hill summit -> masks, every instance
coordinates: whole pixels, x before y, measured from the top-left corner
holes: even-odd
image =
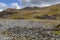
[[[60,4],[56,4],[46,7],[26,7],[22,9],[11,9],[9,8],[1,12],[0,13],[0,18],[5,19],[3,18],[8,19],[52,19],[57,20],[55,19],[59,20],[60,18]]]

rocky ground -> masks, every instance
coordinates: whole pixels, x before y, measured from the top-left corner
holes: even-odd
[[[25,20],[4,20],[2,21],[1,19],[0,24],[0,40],[60,40],[60,35],[53,33],[53,31],[47,30],[44,29],[50,29],[55,27],[52,25],[47,26],[49,25],[44,25],[47,23],[41,22],[36,22]]]

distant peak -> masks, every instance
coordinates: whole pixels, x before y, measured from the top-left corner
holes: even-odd
[[[26,8],[22,8],[25,9],[40,9],[40,7],[24,7]]]

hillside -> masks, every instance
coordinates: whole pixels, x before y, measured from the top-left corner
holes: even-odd
[[[21,9],[13,9],[9,8],[1,12],[0,13],[0,39],[3,40],[41,40],[39,39],[44,40],[60,40],[60,4],[56,4],[46,7],[28,7]],[[2,19],[3,19],[3,20],[2,21]],[[27,21],[27,19],[28,19],[28,20]],[[43,19],[44,19],[44,20],[43,21]]]
[[[0,18],[7,19],[49,19],[50,20],[51,19],[56,20],[60,20],[60,4],[56,4],[46,7],[38,8],[40,7],[28,7],[21,9],[7,9],[1,12],[0,13]]]

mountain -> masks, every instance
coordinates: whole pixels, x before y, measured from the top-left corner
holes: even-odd
[[[49,19],[55,20],[59,20],[60,18],[60,4],[56,4],[46,7],[26,7],[22,9],[11,9],[9,8],[1,12],[0,13],[0,18],[2,18],[5,19],[3,18],[8,19],[47,19],[51,20]]]

